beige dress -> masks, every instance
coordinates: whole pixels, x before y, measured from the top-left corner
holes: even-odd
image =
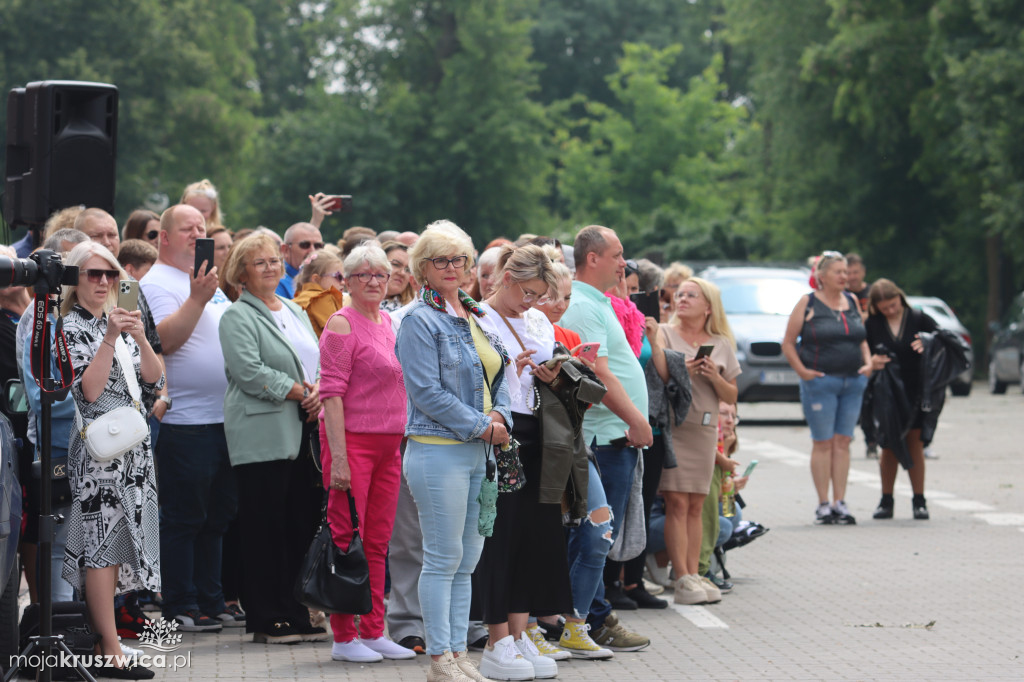
[[[684,423],[672,429],[673,448],[678,464],[676,468],[663,470],[658,492],[664,491],[709,494],[714,469],[719,411],[719,399],[710,381],[700,376],[691,375],[692,391],[692,403]],[[734,351],[726,337],[714,336],[707,343],[714,346],[711,357],[726,380],[733,380],[742,372]],[[660,326],[663,347],[683,353],[689,361],[695,357],[697,348],[684,340],[674,325],[664,324]]]

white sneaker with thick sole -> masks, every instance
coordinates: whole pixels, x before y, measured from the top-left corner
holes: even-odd
[[[558,667],[556,661],[542,654],[539,649],[524,630],[519,640],[515,640],[515,644],[522,656],[531,663],[534,669],[534,675],[536,679],[545,679],[557,677],[558,671]]]
[[[696,575],[684,575],[676,581],[674,593],[674,601],[676,604],[691,605],[697,605],[704,604],[708,602],[707,592],[702,585]]]
[[[705,576],[700,576],[699,579],[701,587],[705,590],[708,603],[719,603],[722,599],[722,592],[710,579]]]
[[[383,636],[379,638],[371,639],[360,638],[360,641],[369,649],[382,655],[385,659],[394,660],[403,660],[416,658],[416,652],[400,645]]]
[[[379,653],[369,648],[358,639],[355,639],[348,642],[334,642],[332,646],[332,659],[336,661],[342,661],[366,663],[377,662],[383,660],[383,656]]]
[[[535,623],[528,627],[525,633],[531,640],[541,654],[556,661],[569,659],[573,656],[569,652],[552,644],[546,638],[540,627]]]
[[[480,673],[487,678],[497,680],[530,680],[535,678],[535,672],[533,664],[522,655],[513,637],[509,635],[484,649],[479,668]]]

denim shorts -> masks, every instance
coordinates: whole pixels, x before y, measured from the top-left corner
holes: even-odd
[[[810,428],[813,441],[827,441],[837,434],[852,438],[860,414],[863,394],[868,380],[866,376],[858,374],[850,377],[827,375],[809,380],[800,380],[800,396],[805,418]]]

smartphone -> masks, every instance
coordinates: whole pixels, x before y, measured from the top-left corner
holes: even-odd
[[[552,370],[556,368],[561,363],[565,361],[570,359],[570,356],[562,354],[558,354],[553,356],[552,358],[547,361],[543,363],[545,367]]]
[[[642,292],[630,294],[630,299],[637,307],[640,312],[646,317],[652,317],[656,320],[660,320],[660,290],[649,292]]]
[[[743,477],[749,477],[752,472],[756,467],[758,463],[758,460],[754,459],[748,465],[743,473]]]
[[[589,342],[581,345],[576,354],[577,357],[580,357],[590,362],[596,362],[597,354],[601,344],[597,342]]]
[[[207,267],[201,274],[207,274],[214,265],[214,240],[210,238],[197,238],[195,244],[195,254],[194,273],[198,277],[203,262],[207,262]]]
[[[701,359],[707,357],[711,355],[714,349],[714,345],[701,345],[698,350],[695,356],[695,359]]]
[[[122,280],[119,284],[117,307],[121,308],[127,311],[132,312],[138,309],[139,283],[133,280]]]
[[[326,210],[334,212],[350,212],[352,209],[352,197],[349,195],[329,195],[325,197],[330,200],[325,206]]]

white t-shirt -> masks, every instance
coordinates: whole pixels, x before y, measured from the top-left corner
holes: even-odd
[[[525,350],[537,350],[530,358],[534,363],[539,364],[552,358],[555,339],[553,326],[542,312],[531,308],[518,318],[509,317],[505,319],[514,329],[525,346]],[[532,371],[527,366],[519,377],[520,390],[518,396],[513,396],[511,407],[513,413],[532,415],[535,402]],[[501,316],[487,303],[480,304],[492,321],[493,329],[499,336],[513,360],[524,350]]]
[[[182,347],[173,353],[165,353],[168,392],[173,402],[172,409],[166,413],[163,423],[181,425],[210,424],[224,423],[223,404],[227,383],[224,361],[218,330],[220,319],[232,302],[218,289],[207,304],[192,334]],[[140,286],[149,304],[154,320],[158,325],[165,319],[178,311],[190,294],[189,274],[168,265],[156,263],[141,281]]]
[[[291,344],[299,357],[303,367],[306,382],[314,383],[318,375],[318,369],[320,356],[318,341],[306,328],[286,304],[282,304],[281,310],[275,311],[270,311],[278,327]]]

